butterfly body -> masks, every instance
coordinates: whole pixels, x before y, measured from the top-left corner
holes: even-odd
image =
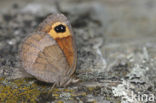
[[[26,38],[22,44],[20,54],[21,59],[23,67],[25,70],[27,72],[38,79],[39,80],[50,83],[56,83],[56,85],[61,86],[67,85],[73,80],[72,76],[75,71],[76,67],[77,57],[76,47],[74,41],[73,33],[69,22],[66,17],[62,14],[55,14],[48,16],[39,26],[36,31],[32,33]]]

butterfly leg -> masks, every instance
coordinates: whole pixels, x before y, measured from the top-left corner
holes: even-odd
[[[69,85],[70,83],[74,83],[74,84],[80,81],[78,80],[80,79],[77,79],[73,77],[71,77],[68,81],[63,84],[63,87],[65,87]]]
[[[54,83],[48,93],[48,95],[51,93],[56,85],[56,83]]]

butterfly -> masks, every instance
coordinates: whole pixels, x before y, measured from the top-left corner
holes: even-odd
[[[76,69],[77,59],[77,52],[73,33],[71,25],[67,18],[62,14],[61,14],[55,13],[57,14],[52,14],[47,17],[38,27],[34,32],[29,34],[24,40],[21,45],[20,50],[20,57],[24,70],[29,74],[33,76],[37,79],[48,83],[53,83],[57,85],[58,86],[66,86],[72,82],[76,81],[77,80],[73,78],[73,75]]]

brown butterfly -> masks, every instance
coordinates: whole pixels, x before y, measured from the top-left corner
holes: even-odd
[[[75,81],[72,77],[75,71],[77,62],[77,53],[75,44],[72,30],[70,22],[67,19],[63,14],[53,14],[49,16],[39,25],[39,26],[36,31],[30,34],[24,41],[21,46],[20,51],[20,56],[22,63],[22,65],[25,71],[35,77],[39,80],[50,83],[54,83],[58,86],[65,86],[69,84],[70,83]]]

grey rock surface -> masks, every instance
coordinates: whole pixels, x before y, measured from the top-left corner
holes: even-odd
[[[75,90],[74,94],[67,92],[60,93],[59,98],[50,101],[46,101],[43,96],[37,98],[37,102],[57,102],[61,101],[65,103],[87,103],[131,103],[156,102],[156,30],[156,0],[100,0],[96,1],[88,0],[80,1],[82,0],[63,0],[65,1],[57,0],[33,1],[29,0],[23,1],[17,0],[9,2],[9,1],[0,1],[0,72],[0,76],[9,80],[17,78],[20,78],[24,75],[19,71],[20,67],[20,63],[18,53],[18,48],[24,37],[34,30],[37,26],[49,13],[60,12],[64,13],[70,19],[75,35],[78,52],[78,63],[76,72],[76,76],[80,78],[81,82],[70,87],[67,88]],[[72,95],[76,95],[73,99]]]

